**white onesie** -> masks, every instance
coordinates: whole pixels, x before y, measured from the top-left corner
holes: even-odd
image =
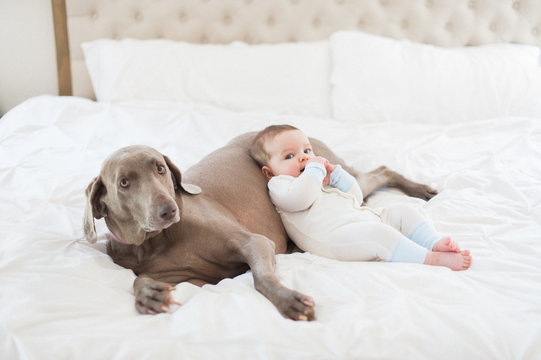
[[[278,211],[289,237],[303,250],[321,256],[350,261],[365,261],[376,260],[423,263],[427,252],[441,237],[419,212],[409,206],[397,205],[383,209],[374,210],[366,206],[362,206],[363,194],[356,180],[338,165],[331,174],[329,186],[322,186],[326,173],[325,166],[316,162],[309,162],[300,177],[281,175],[271,178],[268,184],[270,198]]]

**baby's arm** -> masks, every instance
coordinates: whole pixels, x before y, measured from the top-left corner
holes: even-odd
[[[275,206],[286,211],[291,212],[304,210],[311,206],[320,194],[322,182],[326,175],[326,171],[324,166],[315,162],[308,163],[302,174],[296,178],[289,176],[282,175],[273,177],[268,183],[269,193],[271,199]]]
[[[338,164],[335,168],[330,175],[330,186],[334,187],[343,192],[349,193],[356,197],[360,204],[364,203],[363,202],[363,195],[359,185],[354,177],[351,175]]]

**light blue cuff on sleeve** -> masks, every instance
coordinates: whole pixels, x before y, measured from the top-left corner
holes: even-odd
[[[391,262],[414,263],[423,264],[426,258],[428,251],[427,249],[419,245],[402,235],[401,234],[389,260]]]
[[[434,246],[442,237],[436,230],[431,223],[427,221],[422,221],[408,236],[408,238],[420,245],[430,250],[434,247]]]
[[[301,176],[305,174],[306,174],[313,177],[320,183],[322,183],[327,173],[325,168],[322,164],[315,162],[309,162],[306,166]]]
[[[351,187],[355,181],[355,178],[346,171],[342,169],[341,165],[336,165],[335,169],[332,172],[330,176],[330,186],[334,187],[343,192],[348,192]]]

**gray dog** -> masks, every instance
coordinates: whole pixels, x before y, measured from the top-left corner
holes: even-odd
[[[154,149],[146,146],[133,146],[120,149],[106,159],[98,176],[92,180],[86,190],[87,200],[84,218],[84,233],[87,240],[94,243],[97,239],[93,218],[104,218],[110,233],[107,251],[115,263],[133,270],[138,277],[134,283],[135,302],[138,312],[152,314],[169,311],[174,301],[170,294],[175,284],[187,281],[200,286],[206,283],[214,284],[225,278],[235,277],[251,268],[256,289],[272,302],[284,317],[296,320],[313,320],[315,316],[315,304],[312,298],[281,285],[274,271],[275,254],[287,253],[288,239],[279,217],[268,197],[265,179],[248,150],[256,133],[248,133],[235,138],[227,145],[210,154],[182,175],[170,159]],[[349,167],[321,142],[311,138],[314,151],[335,164],[339,164],[356,177],[365,196],[381,186],[396,187],[408,195],[429,200],[437,192],[426,185],[415,183],[383,167],[362,175]]]

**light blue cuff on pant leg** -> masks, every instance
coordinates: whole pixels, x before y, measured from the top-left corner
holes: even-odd
[[[428,250],[425,248],[415,243],[409,239],[402,235],[401,235],[398,240],[390,259],[388,260],[391,262],[417,263],[421,264],[424,263]]]
[[[442,237],[436,230],[432,225],[432,224],[427,221],[424,221],[418,225],[408,236],[408,238],[427,249],[431,250],[434,246]]]

